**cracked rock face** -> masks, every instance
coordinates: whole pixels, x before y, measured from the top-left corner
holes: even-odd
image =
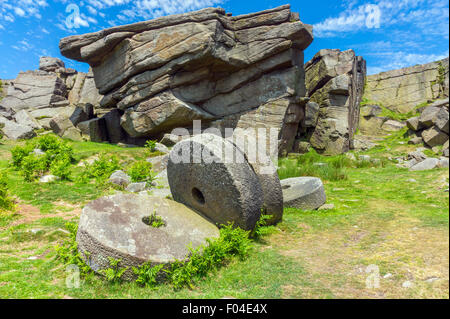
[[[19,73],[16,79],[2,82],[3,89],[0,98],[0,115],[13,122],[8,124],[10,134],[6,137],[13,138],[23,136],[28,139],[32,134],[23,134],[25,126],[30,130],[42,128],[52,130],[58,135],[75,140],[81,140],[82,136],[79,129],[75,127],[80,121],[91,119],[94,115],[94,110],[84,117],[80,115],[80,108],[85,109],[89,106],[98,110],[102,97],[95,86],[92,73],[79,73],[72,69],[66,67],[61,59],[50,57],[40,57],[39,70]],[[110,140],[115,142],[115,133],[99,141]]]
[[[308,95],[310,99],[306,106],[307,116],[297,135],[301,140],[308,140],[318,152],[331,155],[344,153],[353,147],[353,136],[359,124],[359,109],[364,89],[364,82],[366,71],[366,64],[363,58],[355,55],[354,50],[341,51],[337,49],[322,49],[312,59],[305,64],[306,84]]]
[[[449,59],[447,58],[442,60],[426,64],[388,71],[368,76],[365,97],[372,101],[379,103],[392,110],[401,113],[407,113],[413,110],[418,104],[439,98],[444,98],[449,96]]]
[[[162,136],[177,127],[190,127],[193,119],[201,119],[206,125],[220,128],[275,127],[281,130],[279,137],[281,148],[289,149],[292,145],[301,116],[301,107],[297,98],[305,96],[303,64],[303,51],[312,41],[312,27],[299,21],[298,14],[290,12],[290,5],[255,13],[233,17],[228,15],[220,8],[210,8],[184,14],[169,16],[124,26],[115,27],[94,33],[64,38],[59,44],[63,56],[91,64],[96,86],[103,97],[99,105],[105,108],[119,108],[123,113],[120,122],[127,134],[133,138]]]

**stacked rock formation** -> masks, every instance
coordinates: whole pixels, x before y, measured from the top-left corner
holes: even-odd
[[[306,84],[309,101],[306,105],[304,120],[300,123],[295,148],[296,152],[302,152],[310,145],[322,154],[338,154],[346,152],[353,147],[353,136],[359,124],[359,108],[363,93],[366,70],[365,60],[361,56],[356,56],[353,50],[341,51],[337,49],[325,49],[319,51],[312,59],[305,64]]]
[[[34,130],[39,129],[52,129],[61,136],[81,140],[82,136],[81,131],[75,127],[82,120],[88,120],[95,117],[94,110],[96,104],[98,106],[101,98],[96,89],[92,79],[92,74],[79,73],[73,69],[67,68],[60,59],[48,57],[41,57],[38,71],[20,72],[16,79],[8,81],[8,85],[4,88],[5,96],[0,102],[0,121],[5,124],[4,132],[7,137],[13,139],[29,138],[35,135]],[[92,111],[83,112],[87,109],[91,109]]]
[[[449,59],[447,58],[442,60],[426,64],[399,69],[368,76],[365,92],[365,97],[369,100],[382,105],[393,111],[401,113],[407,113],[414,110],[416,106],[422,103],[439,98],[441,99],[449,96]]]
[[[306,95],[303,67],[303,50],[312,42],[312,27],[299,21],[299,15],[290,11],[290,5],[280,7],[260,12],[233,17],[220,8],[209,8],[190,13],[168,16],[124,26],[119,26],[88,34],[63,38],[60,43],[61,54],[69,58],[89,63],[92,68],[95,84],[102,96],[99,108],[116,110],[109,118],[109,129],[107,123],[98,123],[108,132],[113,129],[120,135],[137,139],[158,138],[178,127],[191,127],[193,120],[200,119],[205,127],[215,127],[220,129],[258,127],[279,129],[279,149],[288,151],[292,149],[297,129],[302,118],[304,100],[300,99]]]
[[[406,123],[412,136],[409,143],[414,144],[418,144],[422,142],[431,148],[442,146],[442,155],[449,157],[449,99],[439,100],[419,110],[421,113],[419,116],[408,119]]]

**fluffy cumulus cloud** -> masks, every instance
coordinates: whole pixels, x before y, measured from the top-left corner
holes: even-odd
[[[0,0],[0,21],[9,22],[11,23],[15,21],[16,18],[27,18],[32,17],[40,19],[42,16],[40,12],[41,9],[48,6],[47,0]]]
[[[436,25],[448,27],[449,14],[448,1],[440,0],[399,0],[397,1],[380,0],[356,5],[355,1],[350,2],[347,8],[336,16],[329,17],[314,25],[315,37],[330,37],[343,36],[348,32],[357,32],[363,30],[385,28],[395,25],[400,25],[408,23],[413,23],[427,31],[432,31]]]
[[[417,64],[422,64],[438,60],[448,56],[449,22],[449,5],[447,0],[400,0],[396,1],[380,0],[365,1],[349,0],[345,3],[344,9],[339,13],[314,24],[314,34],[317,39],[338,39],[344,43],[348,38],[355,38],[362,42],[348,45],[345,47],[354,49],[360,55],[364,56],[368,61],[368,73],[372,74],[392,69],[400,68]]]

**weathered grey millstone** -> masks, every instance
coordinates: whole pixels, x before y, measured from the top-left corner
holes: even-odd
[[[235,225],[247,230],[253,229],[260,217],[263,204],[263,192],[257,175],[247,161],[241,150],[228,141],[219,136],[211,134],[200,134],[188,139],[184,140],[176,144],[170,152],[167,170],[168,179],[173,199],[192,208],[208,218],[218,225],[227,224],[232,221]]]
[[[312,210],[321,207],[326,201],[326,196],[322,182],[319,178],[311,177],[295,177],[281,180],[282,190],[283,188],[284,207],[293,207],[306,210]]]
[[[281,221],[283,213],[283,195],[279,177],[275,166],[265,151],[265,148],[261,146],[266,144],[265,138],[257,138],[256,130],[252,129],[245,130],[237,129],[233,131],[233,136],[228,139],[246,155],[246,158],[256,174],[258,178],[262,188],[264,198],[263,201],[262,213],[271,217],[265,221],[267,225],[272,225]]]
[[[109,257],[121,260],[119,267],[128,267],[122,278],[128,280],[135,278],[131,267],[137,267],[146,262],[150,262],[155,265],[160,264],[167,264],[188,257],[190,243],[194,248],[206,243],[206,238],[217,238],[219,234],[218,228],[195,212],[181,204],[167,199],[145,195],[120,193],[95,200],[84,207],[80,219],[77,236],[78,248],[81,254],[91,268],[97,272],[103,269],[110,268]],[[163,219],[165,225],[157,228],[150,226],[143,221],[154,213]]]

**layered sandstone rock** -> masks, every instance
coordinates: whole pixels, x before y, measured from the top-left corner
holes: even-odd
[[[423,108],[420,115],[411,118],[407,120],[406,124],[409,128],[411,137],[410,144],[414,144],[423,143],[427,146],[434,149],[437,146],[442,146],[442,155],[449,157],[448,156],[449,126],[449,98],[438,100]]]
[[[305,64],[306,84],[309,100],[305,108],[305,120],[301,125],[298,135],[299,141],[308,141],[318,152],[326,154],[339,154],[347,151],[353,147],[353,136],[359,124],[359,108],[364,89],[364,82],[366,71],[366,65],[363,57],[356,56],[353,50],[341,51],[337,49],[325,49],[319,51],[312,59]]]
[[[306,95],[303,67],[303,51],[312,41],[312,27],[300,22],[298,14],[291,12],[289,4],[274,9],[233,17],[220,8],[209,8],[194,12],[169,16],[128,25],[110,28],[94,33],[64,38],[60,43],[61,54],[69,58],[89,63],[92,68],[95,85],[102,96],[100,107],[106,109],[118,109],[121,115],[120,124],[129,138],[151,138],[160,137],[177,127],[190,127],[193,120],[201,120],[207,127],[212,126],[222,130],[226,128],[269,127],[279,128],[280,149],[290,150],[303,114],[301,97]]]
[[[90,106],[94,109],[99,110],[100,102],[102,98],[95,86],[92,72],[87,73],[81,73],[66,67],[61,59],[50,57],[40,57],[39,70],[20,72],[16,79],[2,82],[2,99],[0,99],[0,115],[6,120],[12,121],[8,125],[13,133],[13,128],[22,128],[15,134],[9,134],[8,138],[27,138],[33,134],[22,134],[24,127],[31,130],[44,128],[53,131],[60,136],[78,140],[82,138],[81,132],[76,126],[79,122],[80,108],[84,109]],[[86,121],[95,117],[95,112],[93,111],[82,119]]]
[[[444,98],[449,96],[449,59],[447,58],[442,60],[426,64],[413,66],[405,68],[384,72],[377,74],[368,76],[365,93],[365,97],[374,102],[382,105],[394,111],[401,113],[407,113],[413,110],[419,104],[439,98]]]

